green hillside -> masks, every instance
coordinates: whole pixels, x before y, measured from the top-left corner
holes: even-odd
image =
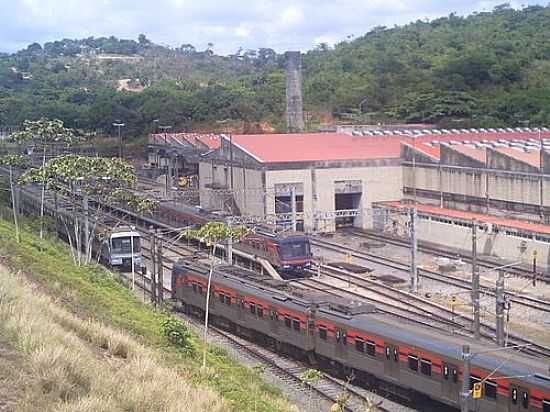
[[[532,6],[517,11],[503,4],[491,12],[477,13],[464,17],[452,15],[428,22],[420,21],[394,28],[377,27],[361,37],[334,46],[320,45],[304,55],[304,89],[305,107],[308,112],[333,114],[337,120],[361,122],[423,122],[467,126],[548,124],[550,117],[550,7]],[[68,126],[109,132],[113,119],[121,119],[128,124],[130,134],[152,130],[154,118],[182,128],[229,118],[254,123],[266,121],[280,130],[284,130],[284,87],[283,58],[270,49],[246,50],[227,56],[216,55],[211,47],[201,51],[188,44],[172,49],[157,45],[141,34],[137,41],[109,38],[67,39],[42,45],[36,43],[13,55],[0,55],[0,126],[20,123],[23,119],[44,116],[63,119]],[[131,89],[140,91],[116,91],[122,82]]]

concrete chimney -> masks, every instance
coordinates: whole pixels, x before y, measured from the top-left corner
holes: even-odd
[[[285,53],[286,63],[286,99],[287,121],[287,127],[289,132],[302,132],[305,126],[304,123],[303,109],[302,92],[302,77],[301,73],[302,63],[301,51],[288,51]]]

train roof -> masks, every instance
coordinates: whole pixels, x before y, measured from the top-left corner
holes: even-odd
[[[513,349],[503,350],[492,343],[475,341],[471,338],[416,325],[411,322],[399,320],[376,311],[376,307],[361,300],[353,301],[336,298],[332,295],[304,289],[293,288],[291,281],[278,281],[248,270],[232,266],[218,266],[214,272],[215,281],[219,284],[243,293],[250,293],[265,301],[273,302],[286,308],[304,311],[315,305],[318,313],[318,318],[336,323],[344,327],[378,336],[385,339],[403,342],[412,349],[421,352],[432,352],[461,362],[463,344],[470,344],[471,353],[475,355],[472,360],[473,365],[491,371],[498,369],[493,378],[522,376],[525,382],[550,389],[550,376],[548,360],[530,356]],[[179,260],[173,268],[184,267],[208,277],[208,267]],[[487,350],[498,350],[492,353]]]
[[[129,237],[130,236],[135,237],[139,237],[141,236],[139,232],[138,232],[133,228],[129,226],[119,226],[114,228],[113,228],[111,232],[111,238]]]
[[[474,365],[492,371],[498,368],[498,372],[493,376],[496,378],[504,376],[527,376],[524,380],[540,386],[550,387],[549,360],[530,356],[513,349],[503,350],[494,344],[486,342],[478,342],[471,338],[456,334],[445,333],[440,330],[426,328],[407,322],[399,321],[380,313],[351,315],[344,319],[339,319],[340,323],[350,328],[360,331],[367,331],[378,336],[403,342],[412,348],[420,351],[431,352],[454,359],[462,360],[462,346],[469,343],[472,354],[476,354],[472,360]],[[334,313],[328,313],[330,318],[335,319]],[[494,353],[488,351],[500,349]]]

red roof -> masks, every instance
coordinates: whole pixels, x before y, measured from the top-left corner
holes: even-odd
[[[456,145],[454,146],[450,146],[452,149],[464,155],[474,159],[480,162],[485,163],[486,159],[486,148],[484,147],[480,148],[476,148],[463,145]]]
[[[475,218],[480,222],[506,227],[523,231],[546,234],[550,234],[550,226],[542,224],[528,222],[520,220],[491,216],[483,214],[467,212],[453,209],[440,208],[435,206],[417,204],[416,207],[418,211],[435,215],[465,220],[471,220]],[[397,201],[380,202],[380,204],[389,207],[403,209],[412,207],[411,203],[405,203]]]
[[[232,135],[232,142],[262,163],[315,161],[332,160],[364,160],[400,158],[400,144],[404,137],[399,136],[353,136],[341,133],[311,133],[307,134],[274,134],[252,135]]]
[[[540,150],[536,149],[530,150],[528,153],[521,149],[511,148],[500,148],[496,151],[505,154],[539,169],[540,166]]]

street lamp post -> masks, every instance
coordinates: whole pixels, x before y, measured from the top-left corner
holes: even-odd
[[[125,123],[117,122],[112,123],[113,126],[118,128],[118,132],[119,150],[119,158],[121,158],[122,160],[123,154],[122,144],[121,129],[123,127],[125,127]]]

